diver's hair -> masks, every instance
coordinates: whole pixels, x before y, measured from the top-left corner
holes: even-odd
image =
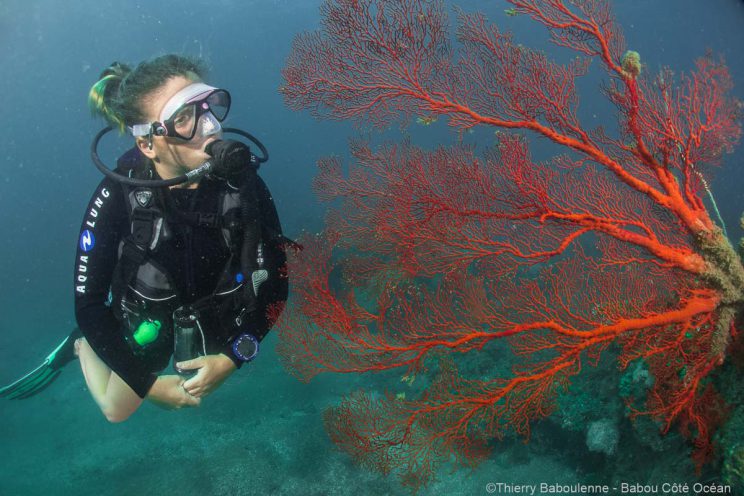
[[[93,115],[102,117],[113,127],[124,133],[127,126],[143,123],[146,119],[143,106],[147,98],[170,78],[180,76],[196,81],[201,81],[207,73],[205,65],[198,59],[173,54],[169,54],[142,62],[133,69],[128,65],[114,62],[100,74],[98,81],[91,87],[88,98],[89,107]]]

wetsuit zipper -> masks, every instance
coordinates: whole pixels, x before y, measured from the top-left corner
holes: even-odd
[[[186,262],[188,297],[190,299],[194,298],[195,292],[195,285],[193,266],[193,227],[187,224],[185,229],[186,243]],[[192,194],[190,200],[188,208],[188,212],[194,212],[196,205],[199,192],[199,188],[197,187]]]
[[[192,226],[185,226],[186,248],[186,255],[185,259],[187,278],[187,294],[189,299],[193,298],[195,284],[192,265],[193,249],[193,245]]]

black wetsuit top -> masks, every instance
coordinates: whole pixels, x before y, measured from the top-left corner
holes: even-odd
[[[121,323],[116,318],[108,301],[113,272],[117,264],[120,241],[130,232],[131,227],[127,212],[128,206],[123,187],[106,177],[98,186],[86,210],[77,251],[75,275],[75,312],[78,326],[98,356],[130,386],[140,397],[144,398],[162,369],[162,363],[156,367],[141,356],[134,353],[126,339]],[[152,259],[163,266],[169,275],[182,305],[189,304],[213,293],[231,253],[218,231],[212,228],[173,222],[166,212],[166,218],[174,235],[151,254]],[[196,189],[169,189],[171,202],[180,212],[218,211],[219,188],[226,186],[220,181],[204,177]],[[208,353],[224,353],[239,365],[230,350],[230,344],[217,331],[205,329]],[[264,208],[263,214],[279,233],[281,229],[269,191],[259,177],[259,196],[264,207],[270,202],[270,208]],[[268,330],[269,323],[259,337],[263,337]]]

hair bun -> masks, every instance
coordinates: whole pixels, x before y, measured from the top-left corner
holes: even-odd
[[[103,70],[99,76],[99,80],[103,79],[108,76],[112,76],[120,79],[124,79],[131,71],[131,69],[128,65],[120,63],[118,61],[114,61],[110,66]]]
[[[92,86],[89,92],[88,101],[89,107],[93,115],[97,115],[103,117],[108,123],[117,128],[123,133],[125,129],[125,124],[115,107],[114,101],[119,90],[126,77],[131,73],[131,69],[128,65],[117,62],[113,62],[110,66],[103,70],[99,76],[99,80]]]

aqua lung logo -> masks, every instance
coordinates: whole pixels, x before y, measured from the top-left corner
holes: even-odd
[[[92,200],[84,222],[85,229],[81,234],[79,242],[79,246],[80,250],[78,258],[78,263],[76,273],[76,292],[82,294],[86,293],[86,285],[88,277],[88,270],[89,254],[96,244],[94,232],[97,220],[106,200],[110,197],[110,193],[106,188],[102,188],[97,196]]]
[[[81,235],[79,245],[81,250],[86,253],[92,250],[95,244],[95,237],[91,231],[86,229]]]

